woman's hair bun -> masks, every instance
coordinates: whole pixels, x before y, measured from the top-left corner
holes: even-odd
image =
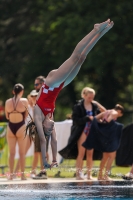
[[[13,90],[16,96],[18,94],[23,90],[24,90],[24,86],[22,84],[18,83],[16,85],[15,83]]]

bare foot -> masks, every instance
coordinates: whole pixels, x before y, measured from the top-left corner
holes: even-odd
[[[79,172],[76,172],[76,180],[84,180],[84,179],[83,175],[81,171],[77,171]]]
[[[124,175],[128,176],[130,175],[130,172],[129,171],[128,173]]]
[[[13,180],[13,174],[8,174],[7,179],[9,180]]]
[[[24,172],[21,172],[21,180],[27,180],[27,179]]]
[[[28,179],[24,176],[26,175],[21,175],[21,180],[26,180]]]
[[[99,170],[98,177],[97,179],[100,180],[104,180],[103,174],[103,170]]]
[[[95,24],[94,27],[94,28],[97,32],[101,32],[104,28],[105,29],[106,26],[110,23],[110,19],[108,19],[108,20],[104,22],[99,24]]]
[[[83,180],[85,179],[79,176],[76,176],[76,180]]]
[[[36,170],[35,169],[30,172],[30,177],[32,178],[36,176]]]
[[[102,36],[107,32],[113,27],[114,23],[112,20],[101,32],[100,35]]]
[[[18,173],[13,173],[13,179],[17,179]]]
[[[98,178],[96,179],[101,180],[105,180],[103,176],[98,176]]]
[[[104,177],[104,180],[109,181],[113,180],[108,176],[106,174]]]
[[[13,178],[14,177],[10,176],[9,175],[8,180],[13,180]]]
[[[91,175],[86,177],[88,178],[86,179],[90,180],[94,180],[96,179],[91,176]]]

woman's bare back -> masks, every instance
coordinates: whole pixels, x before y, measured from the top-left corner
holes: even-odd
[[[28,102],[26,98],[22,98],[18,99],[15,101],[15,98],[11,98],[7,100],[6,103],[6,115],[7,119],[8,119],[13,123],[17,123],[23,120],[23,117],[24,119],[27,115],[27,112],[26,107],[28,107]]]
[[[117,115],[118,115],[117,111],[113,109],[109,110],[107,110],[97,115],[96,118],[99,122],[109,122],[113,120],[116,120],[117,119]]]

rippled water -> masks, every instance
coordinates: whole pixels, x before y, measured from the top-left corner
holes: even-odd
[[[8,185],[1,185],[0,188],[0,200],[63,200],[61,199],[68,200],[81,200],[85,199],[94,200],[108,200],[106,199],[115,200],[129,200],[133,199],[133,183],[130,181],[123,181],[119,182],[115,181],[114,183],[99,182],[95,182],[63,183],[48,183],[50,184],[45,183],[41,184],[13,185],[14,184]]]

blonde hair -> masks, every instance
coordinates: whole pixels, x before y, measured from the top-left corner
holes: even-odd
[[[89,87],[84,87],[81,92],[81,97],[84,98],[84,96],[85,96],[89,93],[93,93],[95,96],[95,90]]]

